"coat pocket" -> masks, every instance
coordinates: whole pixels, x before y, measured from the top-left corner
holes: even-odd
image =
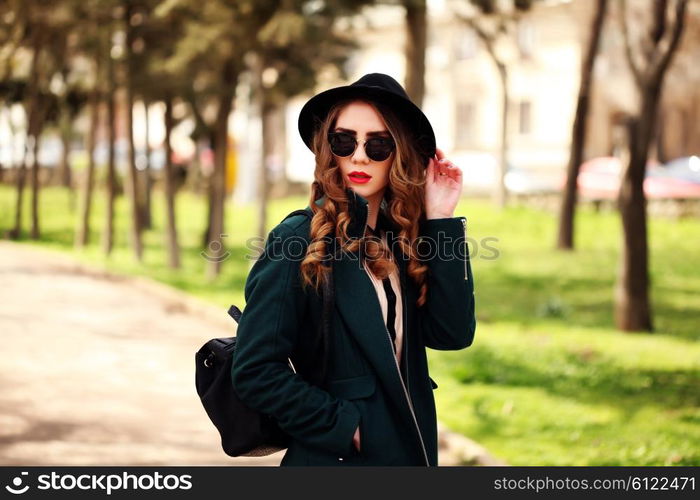
[[[366,398],[373,395],[376,389],[376,381],[374,375],[370,374],[360,376],[330,381],[328,384],[328,392],[339,398],[349,400]]]
[[[369,438],[367,424],[371,417],[368,407],[369,401],[365,400],[375,394],[376,388],[376,380],[374,375],[369,374],[359,376],[329,381],[327,385],[327,392],[340,399],[347,400],[357,408],[361,415],[359,423],[361,449],[359,452],[353,445],[351,454],[344,457],[339,457],[312,451],[310,455],[310,465],[362,465],[365,459],[366,447]]]

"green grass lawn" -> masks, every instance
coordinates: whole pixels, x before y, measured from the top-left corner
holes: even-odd
[[[467,216],[477,311],[477,330],[474,344],[466,350],[451,352],[429,351],[431,375],[439,384],[436,394],[439,418],[448,426],[483,444],[495,455],[513,465],[700,465],[700,283],[699,220],[650,219],[651,295],[655,333],[620,333],[613,328],[613,290],[621,240],[621,228],[618,215],[581,209],[577,217],[575,253],[553,251],[556,222],[553,214],[516,205],[499,212],[486,201],[464,200],[455,213]],[[128,221],[125,200],[119,199],[115,250],[109,259],[101,253],[98,233],[93,234],[93,244],[84,251],[75,251],[72,245],[77,203],[62,188],[44,189],[41,199],[42,246],[73,254],[82,261],[120,273],[148,276],[222,306],[222,315],[230,302],[243,306],[243,288],[250,263],[246,241],[255,231],[256,207],[228,205],[225,243],[231,253],[218,280],[207,281],[200,244],[206,208],[201,198],[184,192],[178,197],[177,210],[183,261],[182,271],[168,270],[164,246],[162,197],[154,196],[154,229],[145,233],[144,262],[138,265],[127,245]],[[268,230],[294,208],[303,208],[308,201],[300,197],[270,203]],[[0,185],[0,232],[11,227],[14,214],[14,190]],[[96,197],[93,228],[102,228],[104,199]]]

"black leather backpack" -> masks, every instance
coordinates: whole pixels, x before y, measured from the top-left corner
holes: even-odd
[[[225,453],[230,456],[265,456],[284,449],[288,446],[289,438],[279,427],[274,419],[246,406],[239,398],[236,392],[231,375],[232,371],[233,355],[236,348],[236,337],[213,338],[202,346],[196,354],[195,383],[197,392],[204,409],[220,434],[222,447]],[[333,306],[333,294],[332,273],[328,273],[331,279],[326,281],[323,291],[323,315],[320,328],[321,368],[316,374],[314,382],[320,385],[325,379],[327,371],[327,347],[330,336],[331,314]],[[232,304],[227,312],[237,323],[242,314],[239,308]],[[288,214],[284,219],[301,213],[311,218],[311,211],[304,209],[300,209]],[[290,362],[290,366],[294,371],[294,364]]]

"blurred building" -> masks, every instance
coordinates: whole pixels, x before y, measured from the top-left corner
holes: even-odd
[[[509,166],[531,171],[559,173],[565,169],[568,160],[571,131],[579,84],[582,54],[588,38],[594,1],[586,0],[550,0],[535,3],[535,7],[523,17],[510,41],[496,46],[499,57],[507,62],[509,98]],[[463,170],[466,189],[489,189],[496,178],[496,160],[500,143],[502,98],[501,83],[495,66],[475,32],[454,15],[454,9],[465,3],[458,0],[429,0],[429,27],[426,60],[426,93],[422,107],[434,126],[438,144]],[[611,3],[601,42],[601,53],[596,63],[587,143],[585,149],[585,158],[615,154],[625,146],[624,124],[626,115],[634,109],[636,94],[625,59],[616,2]],[[700,151],[700,98],[698,68],[691,61],[698,61],[698,35],[692,31],[697,19],[693,17],[688,23],[682,46],[667,77],[661,114],[659,148],[651,152],[666,160]],[[348,24],[361,46],[346,65],[352,82],[367,72],[384,71],[403,83],[405,71],[404,48],[405,41],[404,10],[400,7],[383,5],[372,7]],[[296,122],[300,108],[312,93],[290,101],[286,114],[287,144],[286,171],[290,180],[309,183],[313,178],[313,157],[297,135]],[[319,84],[317,91],[348,82],[336,80],[331,76]]]

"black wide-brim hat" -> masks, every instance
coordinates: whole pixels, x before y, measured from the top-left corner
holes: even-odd
[[[318,130],[334,104],[341,100],[352,98],[359,98],[386,105],[391,108],[406,125],[411,132],[418,152],[422,156],[426,167],[429,159],[435,155],[436,146],[435,137],[431,124],[421,109],[412,102],[404,89],[395,79],[388,75],[380,73],[372,73],[365,75],[352,84],[329,89],[314,96],[304,105],[299,115],[298,126],[299,132],[305,144],[313,151],[312,145],[314,133]]]

